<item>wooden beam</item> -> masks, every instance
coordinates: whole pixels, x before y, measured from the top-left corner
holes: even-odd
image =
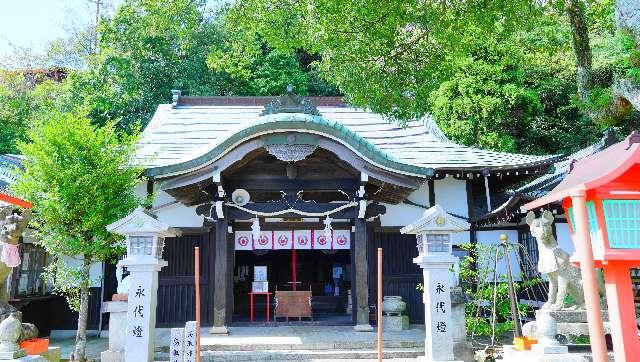
[[[434,178],[430,178],[428,181],[428,185],[429,193],[428,192],[429,206],[431,207],[435,206],[436,202],[435,195],[435,185]]]
[[[346,179],[340,180],[331,179],[323,180],[302,180],[281,178],[271,179],[237,180],[229,179],[225,184],[225,188],[231,191],[241,188],[246,190],[267,191],[291,190],[296,191],[332,191],[341,190],[350,193],[358,189],[359,183],[357,180]]]

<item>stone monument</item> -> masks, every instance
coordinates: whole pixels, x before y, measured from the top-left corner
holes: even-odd
[[[549,278],[549,292],[547,301],[540,310],[536,311],[536,321],[526,323],[523,327],[523,335],[535,338],[547,326],[538,327],[540,316],[546,321],[551,318],[557,334],[565,336],[580,336],[589,334],[586,312],[584,308],[584,297],[579,268],[569,263],[569,254],[560,248],[553,234],[552,227],[554,220],[553,214],[545,209],[540,218],[536,218],[533,212],[529,212],[526,217],[526,221],[530,228],[531,234],[536,238],[539,252],[538,271]],[[610,331],[607,313],[602,311],[605,333]],[[576,301],[574,305],[565,306],[565,298],[568,294]]]
[[[552,213],[547,210],[545,210],[540,218],[536,218],[534,213],[530,211],[526,217],[526,221],[530,228],[531,235],[537,240],[539,258],[537,268],[540,273],[547,276],[549,281],[549,289],[547,302],[543,305],[542,309],[560,310],[564,308],[565,298],[568,293],[575,301],[575,305],[570,307],[572,309],[584,309],[584,294],[581,281],[579,268],[571,264],[569,260],[570,257],[568,253],[560,248],[553,234],[553,227],[554,217]]]
[[[118,263],[118,267],[126,266],[130,273],[129,278],[130,287],[128,297],[125,337],[124,360],[128,362],[150,362],[154,361],[156,309],[157,303],[158,274],[162,267],[166,266],[167,262],[161,259],[164,245],[164,238],[178,236],[180,232],[159,221],[144,209],[139,207],[126,217],[106,227],[108,231],[125,236],[127,249],[126,257]]]
[[[536,218],[534,212],[529,212],[526,217],[526,221],[530,228],[531,234],[536,238],[539,252],[538,271],[548,277],[549,283],[548,299],[541,309],[536,311],[536,320],[523,325],[522,331],[525,336],[538,339],[538,343],[533,345],[530,351],[517,351],[511,346],[504,346],[505,356],[505,361],[520,361],[524,358],[533,361],[582,361],[584,357],[568,354],[568,347],[559,343],[557,335],[572,336],[589,335],[586,312],[584,308],[585,303],[579,269],[569,262],[569,254],[560,248],[553,234],[552,227],[555,218],[551,212],[545,209],[540,218]],[[565,306],[565,298],[569,294],[576,303],[569,306]],[[609,332],[609,325],[605,322],[605,333]],[[606,319],[606,312],[603,312],[603,319]]]
[[[423,216],[415,222],[401,229],[403,234],[416,234],[417,240],[418,256],[414,258],[414,263],[418,264],[423,269],[424,287],[423,300],[425,304],[425,326],[426,332],[424,361],[454,361],[451,309],[451,269],[458,259],[452,255],[451,234],[469,229],[469,223],[462,219],[449,214],[439,205],[435,205],[424,212]]]
[[[103,313],[109,313],[109,339],[108,350],[101,352],[100,359],[103,362],[120,362],[124,361],[124,355],[126,338],[127,324],[127,317],[128,303],[125,301],[112,301],[103,303]]]
[[[20,321],[17,317],[15,313],[12,313],[0,323],[0,360],[5,360],[18,359],[26,356],[26,351],[20,348],[18,343],[22,332],[22,326]]]
[[[18,318],[19,317],[16,313],[12,313],[3,320],[0,324],[0,361],[18,361],[25,362],[29,361],[38,362],[47,362],[47,359],[39,355],[35,355],[31,356],[26,354],[26,351],[19,346],[23,331],[22,324]],[[44,352],[52,357],[56,357],[50,354],[55,351],[55,348],[50,348],[48,352]],[[57,352],[58,359],[59,361],[59,348]]]

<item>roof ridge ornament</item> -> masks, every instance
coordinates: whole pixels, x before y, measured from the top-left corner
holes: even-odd
[[[282,96],[276,97],[265,105],[263,110],[260,116],[282,113],[300,113],[321,116],[314,103],[310,99],[297,95],[293,93],[293,87],[290,83],[287,87],[287,93]]]

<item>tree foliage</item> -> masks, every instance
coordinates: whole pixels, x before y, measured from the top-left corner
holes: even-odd
[[[0,154],[18,152],[18,142],[26,140],[26,133],[30,120],[41,116],[55,110],[62,111],[66,109],[69,93],[67,88],[61,84],[56,84],[40,74],[24,74],[14,71],[0,71]]]
[[[335,84],[353,103],[390,116],[401,122],[432,113],[446,134],[458,142],[497,150],[531,152],[569,152],[597,139],[603,127],[614,125],[625,131],[638,125],[638,113],[633,112],[612,122],[589,123],[587,109],[590,105],[575,97],[577,92],[575,52],[572,46],[572,32],[564,1],[538,2],[529,0],[444,2],[438,1],[389,1],[382,7],[377,2],[344,0],[337,1],[321,0],[290,1],[256,0],[240,0],[233,3],[226,18],[226,27],[239,35],[229,40],[224,53],[216,55],[218,69],[236,69],[246,67],[247,61],[261,50],[252,39],[259,38],[270,47],[283,51],[302,50],[318,56],[315,65],[324,77]],[[611,44],[615,44],[614,2],[610,0],[571,0],[581,5],[589,31],[597,41],[593,48],[595,72],[607,87],[612,83],[614,63],[621,69],[634,69],[622,64],[634,61],[629,52],[617,51],[618,59],[612,59]],[[601,97],[600,102],[608,105],[609,99]]]
[[[134,151],[136,136],[117,132],[113,123],[100,127],[93,126],[86,117],[55,113],[38,121],[27,133],[27,141],[20,143],[20,150],[25,157],[23,168],[16,183],[12,185],[17,194],[35,204],[32,223],[44,248],[53,255],[81,256],[91,262],[105,260],[118,254],[120,250],[114,247],[120,238],[106,231],[105,226],[130,212],[141,201],[134,195],[134,187],[139,181],[140,169],[129,165]]]
[[[18,180],[11,186],[16,193],[33,204],[33,217],[31,223],[36,232],[38,242],[56,261],[47,268],[46,278],[53,282],[55,292],[63,294],[67,297],[70,306],[79,313],[76,347],[72,360],[85,360],[85,355],[90,279],[89,270],[91,263],[110,259],[123,252],[119,237],[106,231],[106,226],[127,214],[141,202],[134,193],[134,187],[138,183],[141,169],[130,166],[137,136],[117,132],[113,121],[102,127],[93,126],[87,117],[54,112],[48,116],[38,119],[26,134],[27,140],[18,145],[25,158],[22,171],[18,173]],[[81,268],[71,267],[64,261],[70,258],[78,258],[81,262]]]

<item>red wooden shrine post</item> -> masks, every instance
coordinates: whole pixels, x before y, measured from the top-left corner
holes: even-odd
[[[629,269],[640,267],[640,135],[634,132],[623,141],[601,152],[585,158],[574,164],[566,178],[549,195],[525,205],[527,209],[534,209],[552,202],[561,201],[570,222],[570,228],[577,252],[571,257],[571,261],[580,265],[584,290],[591,344],[594,361],[608,361],[595,271],[596,267],[603,268],[604,272],[609,318],[615,358],[617,362],[637,361],[640,354],[640,340],[637,333],[634,299]]]

